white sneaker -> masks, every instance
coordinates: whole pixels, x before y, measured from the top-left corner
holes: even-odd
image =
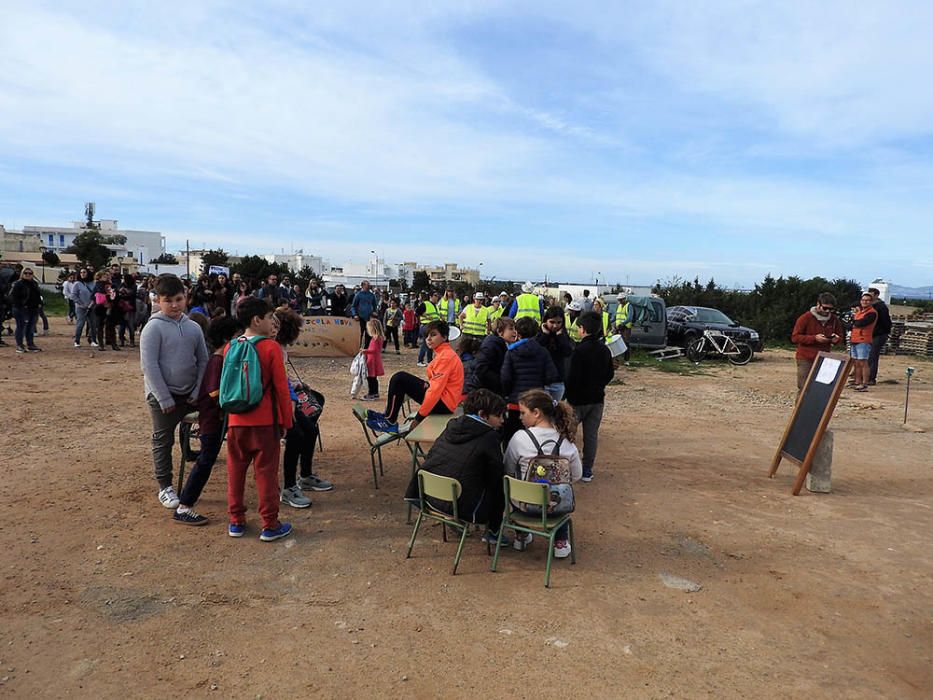
[[[427,367],[427,363],[422,362],[418,362],[417,365],[417,366],[422,367]]]
[[[177,508],[180,502],[178,497],[172,485],[170,485],[160,490],[158,496],[161,505],[168,509],[173,509]]]
[[[557,558],[567,558],[571,553],[571,546],[568,540],[558,540],[555,540],[554,555]]]
[[[98,343],[96,341],[92,340],[91,342],[90,340],[90,346],[93,347],[98,347]]]
[[[533,535],[530,533],[520,533],[516,532],[515,538],[513,541],[513,548],[519,551],[524,551],[533,539]]]
[[[74,347],[76,348],[80,348],[81,346],[79,342],[74,342]]]

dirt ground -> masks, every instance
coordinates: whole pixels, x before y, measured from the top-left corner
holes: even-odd
[[[745,368],[704,362],[702,374],[630,367],[609,390],[594,482],[576,487],[577,563],[556,562],[550,591],[543,588],[544,550],[538,541],[525,553],[506,550],[496,574],[477,536],[469,539],[458,576],[449,575],[455,545],[442,543],[439,528],[426,527],[410,560],[404,559],[409,530],[401,497],[409,476],[409,452],[403,447],[386,448],[386,476],[374,491],[362,432],[350,416],[348,360],[299,360],[299,369],[329,398],[322,421],[324,452],[315,457],[316,470],[337,484],[334,492],[313,495],[313,509],[282,511],[297,528],[293,537],[268,545],[257,540],[254,486],[247,486],[251,535],[237,541],[226,536],[224,452],[198,509],[212,519],[206,528],[178,527],[156,500],[137,351],[96,353],[72,348],[64,320],[53,319],[52,337],[37,339],[46,352],[22,356],[0,347],[4,411],[0,442],[0,613],[0,695],[23,697],[482,697],[606,697],[929,698],[933,688],[933,363],[914,359],[909,430],[902,427],[906,358],[882,358],[881,384],[865,395],[846,390],[835,415],[833,494],[789,494],[795,471],[786,461],[773,481],[766,474],[791,409],[795,382],[792,352],[767,351]],[[417,368],[410,352],[386,356],[387,371]],[[697,583],[701,590],[685,593],[671,576]]]

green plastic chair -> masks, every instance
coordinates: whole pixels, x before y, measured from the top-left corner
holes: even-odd
[[[441,523],[443,540],[447,541],[447,527],[461,531],[460,541],[455,556],[452,574],[456,574],[463,548],[471,523],[460,518],[458,511],[457,501],[461,493],[461,483],[455,479],[434,474],[421,469],[418,473],[419,501],[420,512],[416,521],[409,544],[406,558],[410,558],[412,550],[422,522],[425,517]],[[444,501],[452,504],[452,515],[438,510],[429,504],[427,496],[439,501]]]
[[[504,481],[505,510],[491,567],[492,572],[496,571],[504,530],[508,528],[519,532],[535,534],[548,539],[548,549],[545,580],[545,586],[549,588],[553,555],[554,543],[558,529],[566,523],[569,528],[569,539],[571,547],[571,563],[575,565],[575,554],[574,535],[571,513],[548,518],[549,489],[546,483],[522,481],[506,475]],[[537,516],[528,515],[513,506],[513,501],[538,506],[541,510],[541,514]]]
[[[384,475],[381,448],[386,445],[404,439],[404,433],[379,433],[371,429],[367,424],[367,408],[358,402],[353,407],[352,411],[354,416],[362,426],[363,433],[369,446],[374,486],[378,490],[377,465],[377,455],[378,457],[378,469],[379,475]]]

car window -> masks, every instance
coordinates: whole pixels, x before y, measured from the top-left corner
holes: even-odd
[[[696,311],[696,320],[702,323],[714,323],[730,325],[733,323],[731,319],[719,310],[714,309],[698,308]]]

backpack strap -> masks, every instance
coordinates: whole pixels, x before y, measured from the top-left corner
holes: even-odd
[[[563,434],[561,435],[555,444],[554,448],[552,452],[552,456],[559,456],[560,448],[564,440]]]
[[[527,434],[534,446],[538,453],[541,454],[542,450],[541,446],[531,431],[527,428],[522,428],[523,432]]]

